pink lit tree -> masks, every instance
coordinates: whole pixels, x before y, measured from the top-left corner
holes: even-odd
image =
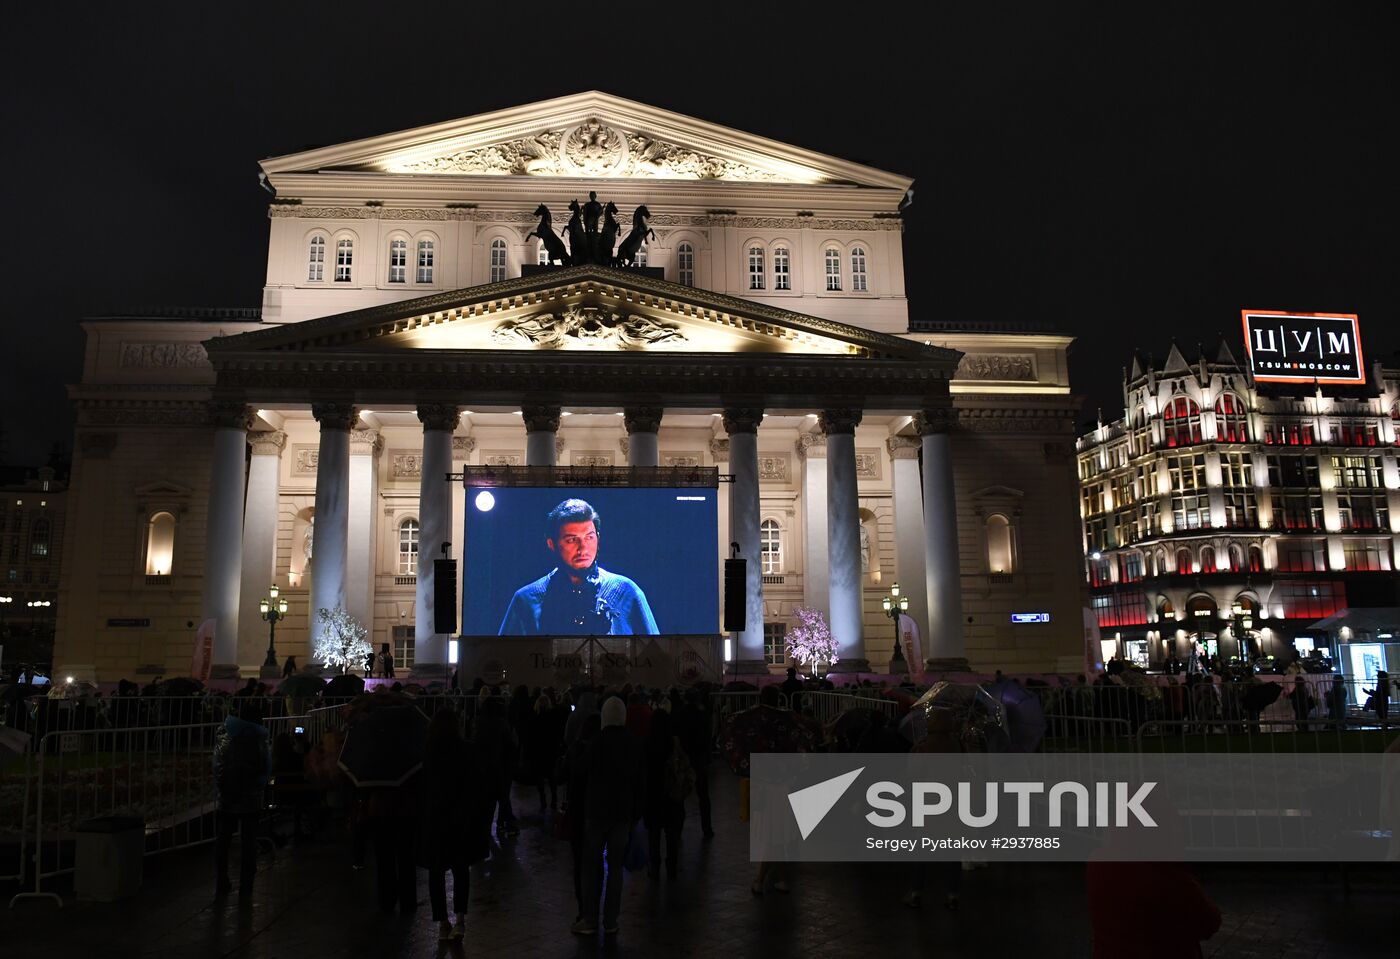
[[[786,634],[787,649],[792,658],[804,666],[810,666],[812,675],[816,675],[818,664],[824,663],[829,666],[838,662],[838,646],[820,610],[803,606],[795,608],[794,615],[799,624]]]

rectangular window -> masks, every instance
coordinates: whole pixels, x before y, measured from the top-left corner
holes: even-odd
[[[763,290],[765,286],[765,269],[764,265],[765,253],[763,247],[750,247],[748,254],[748,268],[750,285],[749,290]]]
[[[352,281],[353,257],[353,239],[343,238],[337,241],[335,282],[343,282],[347,283]]]
[[[1381,462],[1379,456],[1352,455],[1354,456],[1331,456],[1331,461],[1335,486],[1339,489],[1378,489],[1382,488],[1381,475]]]
[[[1171,496],[1174,530],[1207,528],[1210,524],[1209,494],[1206,490],[1205,454],[1193,454],[1168,457],[1168,469],[1171,482],[1172,496]]]
[[[1268,444],[1297,446],[1301,445],[1306,446],[1314,445],[1315,441],[1314,423],[1310,420],[1273,420],[1265,423],[1264,430],[1264,442]]]
[[[1252,458],[1248,454],[1238,453],[1225,453],[1220,456],[1222,472],[1222,486],[1243,489],[1249,489],[1253,487],[1253,465]]]
[[[1295,581],[1285,580],[1276,585],[1271,598],[1273,603],[1282,606],[1283,618],[1316,620],[1330,616],[1346,606],[1345,588],[1341,582],[1315,581]]]
[[[1277,570],[1283,572],[1305,572],[1326,571],[1326,544],[1324,540],[1311,539],[1280,538],[1277,543]]]
[[[1091,603],[1100,628],[1129,626],[1146,624],[1147,620],[1146,601],[1143,593],[1136,590],[1127,590],[1092,597]]]
[[[392,635],[396,677],[402,677],[412,670],[414,663],[415,641],[415,626],[394,626]],[[382,665],[378,660],[381,651],[376,647],[376,673],[382,672]],[[444,675],[447,668],[443,667]]]
[[[1273,493],[1271,497],[1273,512],[1273,524],[1275,528],[1292,529],[1323,529],[1323,507],[1320,493]]]
[[[434,282],[434,243],[430,240],[420,240],[417,245],[417,270],[416,277],[418,283],[430,284]]]
[[[788,661],[785,638],[786,628],[786,623],[764,623],[764,640],[765,658],[768,665],[785,665]]]
[[[1121,556],[1120,575],[1120,582],[1134,582],[1142,580],[1144,576],[1142,554],[1137,552],[1130,552]]]
[[[1345,564],[1348,571],[1390,571],[1392,567],[1391,547],[1388,539],[1358,539],[1344,541]]]
[[[1316,456],[1286,455],[1274,455],[1267,457],[1269,486],[1276,488],[1298,488],[1315,489],[1320,488],[1320,475]]]
[[[1389,528],[1388,502],[1384,491],[1362,492],[1341,491],[1337,494],[1340,526],[1344,530],[1381,530]]]
[[[308,275],[308,282],[320,282],[324,280],[325,246],[325,238],[318,236],[311,239],[309,252]]]
[[[825,265],[826,291],[841,291],[841,260],[840,251],[834,248],[830,248],[825,251]]]
[[[388,283],[406,283],[407,246],[407,241],[402,239],[391,240],[390,249]]]
[[[868,292],[865,251],[857,246],[852,253],[852,292]]]
[[[688,243],[683,243],[678,247],[677,258],[678,281],[681,285],[693,286],[695,282],[694,269],[694,248]]]
[[[1256,503],[1254,494],[1247,492],[1238,492],[1227,490],[1224,494],[1224,517],[1226,526],[1232,528],[1252,528],[1257,526],[1258,522]]]

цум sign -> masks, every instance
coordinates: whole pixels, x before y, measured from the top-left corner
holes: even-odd
[[[1356,314],[1302,313],[1244,310],[1242,314],[1245,342],[1254,379],[1259,382],[1361,385],[1365,383],[1365,372]]]
[[[1046,612],[1026,612],[1018,613],[1012,612],[1010,621],[1014,624],[1041,623],[1046,623],[1050,622],[1050,613]]]

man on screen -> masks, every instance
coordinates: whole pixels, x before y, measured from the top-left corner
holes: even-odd
[[[558,557],[559,565],[545,576],[518,589],[512,598],[497,634],[502,635],[615,635],[654,634],[660,633],[643,591],[630,578],[606,571],[597,565],[600,527],[598,512],[582,499],[566,499],[548,513],[546,545]]]

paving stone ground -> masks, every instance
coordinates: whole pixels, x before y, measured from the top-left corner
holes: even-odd
[[[718,773],[713,780],[717,838],[705,843],[692,808],[683,837],[683,861],[677,881],[627,874],[619,935],[578,939],[567,931],[574,915],[568,844],[556,841],[539,815],[524,816],[522,833],[473,870],[468,939],[460,946],[439,945],[427,901],[426,872],[419,872],[420,905],[414,916],[382,915],[375,907],[373,869],[351,870],[349,843],[331,831],[262,859],[252,898],[214,898],[210,846],[148,858],[142,893],[117,904],[78,903],[68,892],[64,909],[38,900],[0,912],[0,957],[163,957],[490,956],[726,957],[978,956],[1082,957],[1092,952],[1081,865],[995,864],[963,875],[962,909],[952,914],[932,900],[918,911],[899,904],[904,875],[883,864],[794,866],[791,894],[751,895],[746,828],[736,819],[737,789],[732,776]],[[1230,959],[1363,959],[1400,956],[1400,871],[1375,867],[1348,870],[1283,864],[1202,866],[1197,874],[1225,913],[1222,931],[1206,945],[1206,956]],[[1171,922],[1168,890],[1142,889],[1141,895],[1162,901],[1161,924]],[[532,809],[535,796],[517,791],[517,809]]]

